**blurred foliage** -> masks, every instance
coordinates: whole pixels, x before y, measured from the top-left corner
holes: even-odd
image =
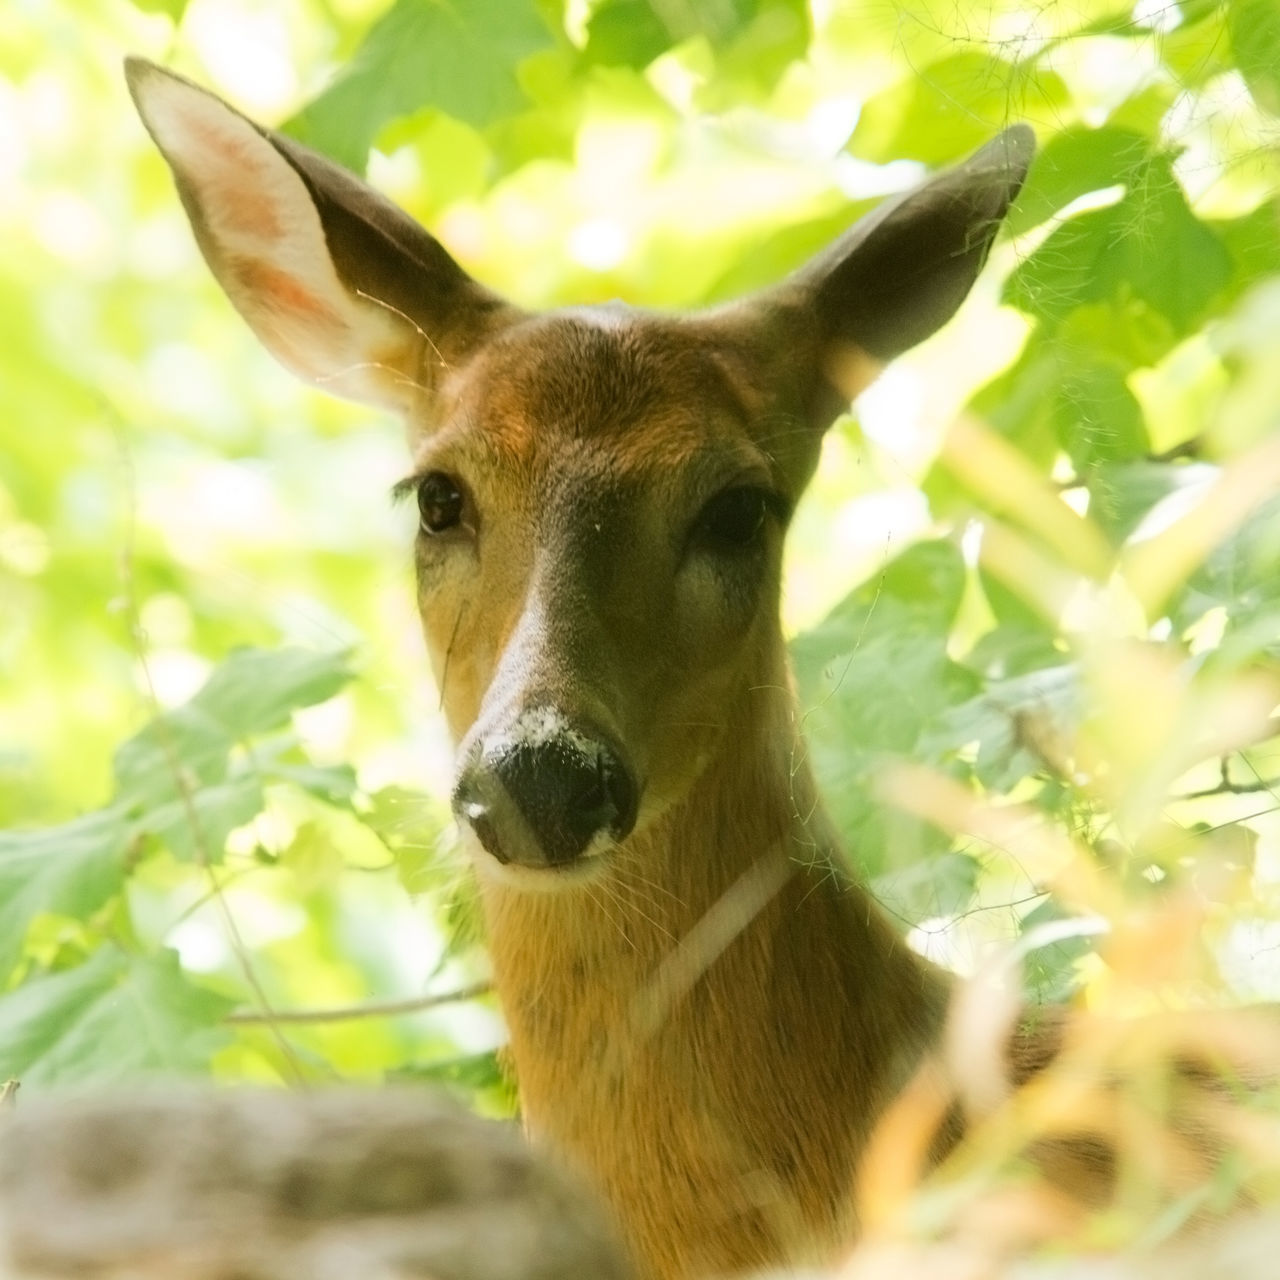
[[[380,1018],[275,1021],[273,1012],[400,1000],[469,984],[482,964],[447,842],[448,751],[412,615],[407,526],[384,499],[403,464],[393,429],[296,386],[259,352],[203,272],[166,174],[130,110],[118,66],[125,51],[155,56],[363,172],[431,225],[470,271],[529,306],[614,298],[652,306],[694,306],[781,277],[879,197],[960,156],[1014,118],[1031,122],[1043,147],[990,270],[954,324],[894,367],[835,429],[790,539],[786,606],[811,757],[858,863],[920,948],[969,973],[992,943],[1017,941],[1030,989],[1112,1010],[1278,992],[1280,653],[1280,29],[1270,0],[993,0],[978,7],[913,0],[266,0],[82,0],[72,8],[18,0],[0,30],[0,827],[0,1071],[40,1085],[177,1069],[253,1078],[404,1075],[450,1081],[495,1111],[511,1105],[493,1054],[502,1036],[493,1010],[473,1001]]]

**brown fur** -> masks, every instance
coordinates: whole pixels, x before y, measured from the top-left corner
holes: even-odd
[[[939,1037],[947,994],[943,977],[910,952],[843,866],[806,766],[778,617],[781,545],[787,519],[816,464],[823,430],[888,360],[946,321],[970,286],[1031,158],[1030,132],[1011,129],[967,162],[864,219],[810,265],[766,294],[707,315],[673,319],[610,306],[530,318],[473,283],[432,237],[367,187],[294,142],[258,128],[200,90],[145,64],[129,66],[138,107],[173,169],[205,257],[243,315],[277,355],[303,376],[400,410],[416,444],[409,488],[442,471],[465,496],[458,524],[419,537],[417,563],[423,629],[463,761],[543,712],[617,746],[640,799],[634,829],[575,868],[551,869],[523,829],[520,868],[476,848],[497,985],[508,1020],[525,1115],[535,1135],[575,1159],[602,1189],[650,1280],[676,1280],[829,1259],[855,1233],[854,1172],[873,1125]],[[767,494],[768,517],[741,552],[699,543],[701,514],[731,490]],[[307,308],[342,321],[308,349]],[[307,299],[281,323],[279,299]]]
[[[789,785],[787,699],[775,686],[761,690],[727,728],[738,749],[718,755],[679,805],[621,850],[605,878],[575,893],[530,895],[485,885],[485,904],[497,981],[509,1022],[524,1108],[533,1131],[573,1155],[604,1189],[650,1274],[666,1278],[715,1274],[784,1261],[823,1261],[854,1234],[852,1181],[859,1152],[874,1119],[906,1079],[942,1015],[943,985],[908,953],[867,898],[833,868],[821,820],[802,821],[796,806],[812,801],[803,773]],[[724,950],[700,954],[697,931],[709,912],[725,902],[740,904]]]
[[[682,646],[678,613],[662,583],[660,538],[652,539],[653,585],[621,571],[614,539],[576,536],[627,518],[626,541],[645,547],[646,525],[667,539],[668,509],[697,509],[692,471],[777,466],[756,442],[768,427],[744,419],[730,396],[708,397],[718,375],[681,327],[629,320],[612,328],[556,319],[518,328],[446,388],[443,431],[427,438],[419,468],[463,469],[457,450],[478,450],[489,466],[469,473],[496,486],[476,498],[505,542],[481,568],[481,588],[456,603],[430,564],[423,568],[423,621],[434,653],[452,647],[443,701],[460,736],[477,721],[539,554],[553,580],[539,692],[573,708],[600,702],[637,760],[655,816],[613,852],[599,877],[559,892],[531,892],[482,877],[482,893],[498,990],[507,1016],[524,1112],[533,1132],[579,1162],[604,1189],[648,1274],[669,1280],[828,1257],[853,1234],[853,1171],[869,1128],[937,1033],[945,997],[941,978],[910,954],[865,894],[844,874],[803,757],[777,616],[776,562],[733,644],[699,632]],[[717,909],[726,915],[725,936],[704,937],[699,928]],[[696,416],[686,409],[699,385],[703,395]],[[630,625],[606,625],[615,609]]]

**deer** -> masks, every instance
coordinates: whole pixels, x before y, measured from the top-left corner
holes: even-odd
[[[1014,124],[962,163],[881,204],[781,282],[737,301],[682,315],[608,304],[531,313],[476,282],[429,232],[365,182],[289,137],[256,124],[211,93],[145,60],[127,60],[127,80],[139,114],[170,169],[203,256],[224,292],[267,350],[301,379],[404,420],[413,468],[397,489],[420,513],[414,555],[422,628],[457,757],[451,804],[478,881],[496,992],[506,1019],[523,1120],[532,1138],[578,1167],[606,1200],[643,1277],[682,1280],[826,1263],[859,1234],[855,1176],[876,1122],[937,1048],[953,980],[909,949],[847,862],[807,767],[780,616],[781,544],[829,426],[893,359],[951,319],[975,281],[1034,155],[1033,131]]]

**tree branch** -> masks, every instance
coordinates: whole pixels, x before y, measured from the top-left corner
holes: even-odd
[[[1231,779],[1229,769],[1230,755],[1225,755],[1219,758],[1219,782],[1213,786],[1177,794],[1170,798],[1175,801],[1189,801],[1219,795],[1232,795],[1272,792],[1280,787],[1280,777],[1263,778],[1259,776],[1248,782],[1235,782]],[[1275,725],[1274,719],[1268,724]]]
[[[239,1025],[288,1024],[317,1024],[366,1018],[391,1017],[414,1013],[448,1004],[474,1000],[490,992],[491,984],[485,980],[451,991],[403,999],[324,1008],[267,1012],[255,1009],[234,1010],[223,1019],[225,1023]]]

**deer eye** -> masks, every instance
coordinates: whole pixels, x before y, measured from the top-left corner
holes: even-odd
[[[417,488],[417,499],[422,529],[429,534],[439,534],[457,526],[461,519],[464,502],[462,491],[454,480],[444,472],[430,472],[422,478]]]
[[[769,505],[769,495],[762,489],[752,486],[740,486],[725,490],[709,501],[699,515],[694,528],[695,540],[714,550],[737,551],[749,550],[758,544],[762,534]]]

